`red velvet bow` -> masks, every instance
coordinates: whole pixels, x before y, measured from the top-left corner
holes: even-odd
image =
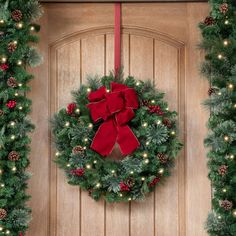
[[[95,136],[91,145],[91,148],[103,156],[109,155],[112,151],[115,143],[118,143],[122,154],[126,155],[130,154],[140,145],[139,142],[132,131],[128,126],[127,123],[134,118],[135,114],[133,110],[139,108],[138,99],[136,93],[134,89],[130,88],[125,85],[112,82],[111,85],[111,92],[107,92],[105,87],[103,86],[96,91],[90,93],[88,98],[91,103],[87,105],[90,110],[91,116],[94,122],[96,122],[102,119],[104,122],[100,126]]]

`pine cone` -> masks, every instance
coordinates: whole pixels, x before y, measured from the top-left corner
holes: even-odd
[[[11,151],[8,155],[8,159],[11,161],[15,161],[19,160],[20,156],[19,153],[18,153],[15,151]]]
[[[213,17],[209,16],[207,16],[204,21],[204,24],[208,26],[215,24],[215,21]]]
[[[18,86],[16,79],[14,77],[10,77],[7,81],[7,85],[10,87],[14,87],[13,88]]]
[[[0,117],[4,115],[3,109],[2,111],[0,108]]]
[[[171,128],[172,126],[172,124],[170,120],[166,118],[164,118],[163,121],[163,123],[166,127]]]
[[[8,51],[12,53],[13,52],[16,50],[17,46],[15,42],[10,42],[8,45]]]
[[[168,161],[168,157],[163,153],[158,153],[157,156],[161,163],[164,164]]]
[[[209,97],[210,96],[216,92],[217,91],[213,88],[209,88],[208,93]]]
[[[78,145],[79,146],[74,147],[72,151],[72,152],[74,155],[77,154],[83,154],[84,152],[84,150],[82,146]]]
[[[218,170],[219,174],[222,176],[224,176],[227,172],[228,166],[224,165],[221,165]]]
[[[125,181],[125,185],[126,183],[128,187],[130,187],[134,186],[135,182],[133,178],[129,178]]]
[[[231,209],[233,207],[233,203],[227,200],[223,200],[219,202],[220,207],[224,208],[224,210],[228,210],[227,211]]]
[[[228,12],[229,8],[228,4],[226,3],[224,3],[220,5],[219,9],[222,14],[226,14]]]
[[[22,15],[23,16],[21,11],[19,10],[14,10],[11,14],[12,19],[15,21],[19,21],[22,19]]]
[[[7,215],[7,211],[5,209],[1,208],[0,209],[0,220],[3,220]]]

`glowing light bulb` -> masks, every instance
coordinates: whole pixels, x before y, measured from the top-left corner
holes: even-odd
[[[20,95],[16,92],[15,95],[16,96]]]
[[[133,173],[134,175],[134,171],[130,171],[131,176]]]
[[[218,218],[219,219],[223,218],[219,215]]]
[[[17,169],[16,167],[13,167],[12,170],[13,171],[15,172]]]
[[[233,216],[236,217],[236,210],[233,211]]]
[[[5,184],[1,184],[2,189],[4,186],[5,188]]]
[[[17,63],[17,65],[20,65],[18,66],[22,65],[22,61],[20,60],[18,60]]]
[[[128,198],[128,201],[131,201],[132,199],[133,198]]]
[[[148,142],[146,142],[147,147],[150,143]]]
[[[72,166],[68,163],[67,166],[68,167]]]
[[[0,21],[0,24],[4,24],[4,20],[2,18]]]
[[[96,164],[97,162],[97,160],[94,160],[93,163]]]
[[[12,135],[11,138],[11,140],[14,140],[15,139],[15,135]]]
[[[232,155],[234,154],[230,155],[230,159],[233,160],[234,159],[234,155]]]
[[[151,103],[155,103],[155,100],[151,100]]]
[[[109,93],[111,91],[108,89],[106,89],[106,92]]]
[[[225,25],[227,25],[229,24],[229,20],[225,20],[224,24],[225,22]]]
[[[86,167],[87,169],[91,169],[91,165],[89,164],[87,164]]]
[[[89,128],[93,128],[93,124],[91,122],[88,126]]]
[[[174,136],[176,134],[175,131],[172,131],[171,134],[172,135]]]
[[[114,174],[115,172],[115,170],[112,170],[111,173]]]
[[[169,108],[169,107],[167,107],[166,109],[168,112]]]
[[[6,234],[10,234],[10,231],[8,230],[7,229]]]
[[[159,120],[158,119],[157,124],[161,124],[161,121]]]
[[[229,137],[228,136],[224,136],[224,141],[228,142],[229,141]]]
[[[0,227],[0,231],[3,231],[3,227]]]
[[[141,180],[144,181],[145,181],[145,177],[142,177]]]
[[[66,122],[65,125],[67,127],[71,126],[70,125],[70,122]]]
[[[15,122],[13,120],[10,124],[11,126],[15,126]]]
[[[147,159],[144,161],[146,165],[147,164],[149,163],[149,159]]]
[[[136,82],[136,86],[139,86],[140,84],[140,82]]]
[[[120,197],[124,197],[123,196],[122,192],[121,194],[119,194]]]
[[[85,146],[82,148],[85,150],[88,148]]]
[[[143,157],[146,158],[147,158],[148,154],[147,153],[143,153]]]
[[[20,22],[16,24],[16,26],[18,29],[22,29],[23,28],[23,24],[24,23]]]
[[[31,31],[34,31],[35,29],[34,25],[33,27],[32,25],[30,28]]]
[[[233,84],[229,84],[228,87],[229,89],[233,89],[234,87],[234,85]]]
[[[222,188],[222,192],[224,192],[224,193],[228,191],[224,188],[223,190]]]
[[[220,93],[219,91],[218,95],[222,95],[221,91]]]
[[[22,87],[22,83],[19,83],[18,86],[21,87]]]
[[[55,156],[59,157],[57,156],[60,156],[60,154],[61,153],[57,152],[56,151]]]
[[[96,185],[97,188],[100,188],[101,186],[100,182],[99,184],[98,182]]]
[[[218,54],[218,59],[220,59],[220,61],[223,57],[223,55],[222,54]]]
[[[91,92],[91,88],[87,88],[87,92]]]
[[[161,174],[165,173],[164,172],[164,169],[162,168],[160,169],[159,169],[158,173]]]
[[[141,126],[146,127],[148,126],[148,123],[144,122],[146,123],[142,123],[144,124]]]
[[[7,59],[4,55],[1,59],[1,62],[4,63],[8,60]]]
[[[84,141],[87,142],[88,142],[88,138],[85,138]]]
[[[19,110],[22,110],[24,108],[21,106],[20,105]]]
[[[223,41],[224,46],[228,46],[229,42],[226,40]]]

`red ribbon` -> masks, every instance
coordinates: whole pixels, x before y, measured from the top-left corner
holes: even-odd
[[[119,72],[121,64],[121,3],[115,3],[115,17],[114,22],[115,20],[114,39],[114,45],[115,43],[114,52],[114,58],[115,72],[115,76],[117,76]]]
[[[134,118],[135,114],[133,110],[139,107],[137,95],[134,89],[130,88],[125,85],[112,82],[111,85],[111,92],[107,92],[105,87],[103,86],[99,89],[89,94],[88,98],[91,103],[87,105],[90,110],[91,116],[94,122],[103,121],[94,137],[91,148],[103,156],[109,155],[112,151],[116,142],[119,146],[122,154],[126,155],[130,154],[140,145],[139,142],[132,131],[127,124],[130,121]]]

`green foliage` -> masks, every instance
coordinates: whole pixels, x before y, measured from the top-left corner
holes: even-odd
[[[204,103],[209,109],[211,113],[208,123],[208,127],[210,131],[205,141],[205,145],[210,148],[208,155],[209,178],[212,182],[214,193],[212,201],[212,205],[213,211],[209,214],[206,225],[207,232],[212,236],[236,236],[236,164],[235,160],[236,150],[236,90],[236,19],[236,0],[210,0],[211,10],[210,15],[213,20],[213,24],[200,23],[200,27],[203,37],[200,47],[206,51],[205,60],[202,66],[202,72],[208,79],[214,89],[214,93]],[[233,205],[227,209],[222,207],[220,203],[223,199],[230,202]],[[227,3],[225,11],[222,11],[222,5]]]
[[[27,187],[27,182],[31,175],[25,171],[29,164],[28,155],[30,151],[29,145],[31,140],[28,134],[35,128],[27,117],[31,110],[31,101],[25,97],[25,93],[30,90],[28,83],[33,77],[24,69],[28,66],[36,66],[39,62],[41,58],[32,45],[38,42],[38,38],[35,33],[40,27],[31,21],[39,17],[42,11],[37,0],[22,1],[24,0],[0,0],[0,30],[1,34],[0,39],[0,132],[0,168],[1,172],[0,177],[0,208],[5,209],[7,213],[6,217],[0,220],[0,228],[1,226],[0,236],[8,234],[12,236],[19,236],[20,232],[24,233],[27,229],[31,216],[31,211],[26,204],[29,198],[30,198],[26,192]],[[12,18],[12,13],[16,10],[22,14],[18,20]],[[15,101],[16,105],[11,109],[5,105],[10,101]],[[9,44],[16,41],[16,47],[14,51],[9,50]],[[10,152],[15,152],[19,157],[15,159],[10,157]],[[15,82],[11,84],[8,79],[12,77]],[[9,66],[5,71],[2,66]]]
[[[167,109],[168,105],[163,99],[164,94],[157,91],[150,82],[136,81],[132,76],[125,79],[121,75],[116,79],[112,74],[101,78],[97,77],[93,78],[89,77],[87,85],[81,85],[79,90],[73,92],[74,102],[76,106],[71,114],[67,112],[68,109],[63,108],[55,115],[52,121],[52,128],[54,136],[54,141],[58,151],[56,161],[60,168],[64,169],[69,183],[73,185],[80,185],[81,188],[90,192],[91,197],[97,200],[103,197],[109,202],[114,202],[136,200],[142,200],[148,192],[153,191],[155,186],[150,183],[159,177],[162,184],[166,176],[170,176],[170,169],[174,166],[174,160],[182,146],[177,137],[176,118],[177,114]],[[97,130],[103,121],[96,122],[91,128],[92,120],[87,106],[88,102],[88,94],[90,90],[94,91],[103,86],[110,90],[110,85],[113,81],[124,84],[132,88],[137,92],[139,103],[139,109],[135,110],[135,117],[128,124],[140,142],[140,147],[135,150],[132,154],[125,157],[119,161],[115,161],[107,157],[103,157],[91,149],[90,146]],[[120,183],[128,184],[130,191],[121,191]],[[157,155],[159,152],[168,157],[166,162],[162,162]],[[158,114],[151,111],[152,106],[158,107],[164,114]],[[73,172],[83,169],[84,173],[79,176]],[[82,149],[78,154],[73,151],[75,147]],[[165,122],[168,121],[168,127]]]

